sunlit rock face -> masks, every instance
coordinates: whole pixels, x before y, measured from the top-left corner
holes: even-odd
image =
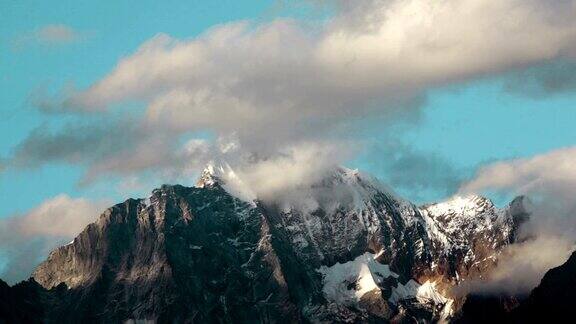
[[[354,170],[339,167],[325,174],[320,180],[271,199],[261,200],[253,194],[258,191],[246,186],[229,167],[210,166],[203,173],[196,187],[163,186],[146,199],[131,199],[107,209],[95,223],[91,224],[70,243],[53,251],[32,275],[50,297],[39,303],[45,321],[60,319],[72,322],[121,322],[129,320],[152,320],[160,322],[362,322],[412,319],[432,321],[449,320],[458,310],[459,301],[450,293],[450,288],[462,281],[482,276],[497,262],[500,250],[514,240],[518,225],[526,216],[519,204],[500,210],[488,200],[479,196],[456,197],[447,202],[419,207],[396,196],[375,180]]]

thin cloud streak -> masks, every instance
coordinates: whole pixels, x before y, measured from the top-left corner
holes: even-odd
[[[32,31],[25,33],[14,39],[12,44],[15,49],[22,49],[29,46],[62,46],[81,41],[88,37],[89,33],[80,31],[64,24],[50,24],[38,28]]]

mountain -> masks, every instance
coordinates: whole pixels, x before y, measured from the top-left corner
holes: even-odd
[[[463,281],[481,277],[496,264],[500,250],[514,241],[518,227],[527,217],[521,197],[504,209],[497,208],[488,199],[477,196],[456,197],[447,202],[419,207],[396,196],[371,177],[345,168],[334,169],[309,186],[297,188],[275,199],[260,200],[236,175],[231,168],[209,166],[195,187],[163,186],[146,199],[129,199],[106,210],[95,223],[88,225],[72,242],[53,251],[34,272],[20,301],[37,311],[30,314],[42,322],[118,322],[147,320],[178,323],[207,322],[374,322],[446,321],[458,312],[462,300],[450,294],[450,288]],[[16,287],[2,288],[2,296],[14,296]]]

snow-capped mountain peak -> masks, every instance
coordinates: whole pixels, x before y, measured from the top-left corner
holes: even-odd
[[[197,182],[196,187],[203,188],[212,186],[216,184],[220,184],[221,185],[225,183],[225,177],[228,172],[233,172],[230,166],[226,163],[222,164],[208,163],[201,173],[201,174]]]
[[[425,208],[431,213],[437,215],[441,214],[446,215],[450,214],[466,216],[473,216],[484,211],[494,208],[494,204],[488,199],[477,195],[470,194],[472,195],[462,196],[457,195],[446,201],[439,203],[429,205]]]
[[[239,177],[229,164],[224,162],[219,164],[214,163],[210,163],[204,168],[198,181],[197,182],[196,187],[200,188],[211,187],[218,185],[228,192],[230,194],[246,202],[254,202],[257,198],[257,197],[253,190],[243,181]]]
[[[207,322],[220,321],[259,322],[273,316],[291,322],[368,322],[388,321],[397,316],[426,317],[427,322],[448,319],[456,310],[457,300],[449,292],[452,286],[462,280],[469,280],[486,273],[496,261],[502,248],[514,240],[514,231],[520,218],[515,216],[522,205],[518,200],[513,207],[498,209],[487,199],[478,196],[456,197],[447,202],[419,207],[396,196],[376,180],[355,170],[338,167],[313,176],[308,183],[302,182],[270,199],[262,199],[254,193],[262,192],[247,169],[236,170],[224,163],[207,165],[196,187],[164,186],[153,191],[150,199],[129,199],[106,210],[97,222],[89,225],[72,243],[56,249],[32,276],[42,287],[50,289],[65,284],[68,288],[45,300],[58,306],[47,316],[79,322],[74,309],[94,309],[93,317],[105,322],[122,322],[128,319],[153,319],[170,322],[185,319]],[[124,300],[126,304],[117,305],[116,300]]]

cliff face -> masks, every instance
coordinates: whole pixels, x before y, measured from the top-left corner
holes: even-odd
[[[269,227],[259,208],[234,198],[218,186],[207,188],[186,188],[179,186],[166,186],[153,192],[149,200],[129,200],[107,210],[96,223],[89,225],[72,243],[57,249],[34,271],[33,278],[48,289],[63,283],[70,289],[65,302],[50,316],[57,319],[67,315],[70,320],[115,322],[127,319],[169,321],[193,320],[201,322],[209,320],[226,321],[254,321],[266,316],[284,318],[298,315],[288,297],[287,286],[278,259],[270,245]],[[272,309],[268,304],[280,306]]]
[[[274,201],[249,200],[249,196],[230,189],[230,183],[213,169],[207,169],[197,187],[167,186],[155,190],[148,199],[130,199],[107,210],[70,243],[53,251],[32,275],[46,297],[39,303],[44,311],[38,314],[44,322],[123,322],[127,320],[155,320],[159,322],[257,322],[378,321],[412,319],[440,320],[450,318],[457,309],[448,289],[461,280],[481,275],[497,260],[500,249],[514,240],[515,230],[521,220],[517,208],[497,209],[489,200],[479,197],[458,198],[442,204],[418,207],[389,193],[373,180],[354,171],[340,168],[317,183],[288,198]]]

